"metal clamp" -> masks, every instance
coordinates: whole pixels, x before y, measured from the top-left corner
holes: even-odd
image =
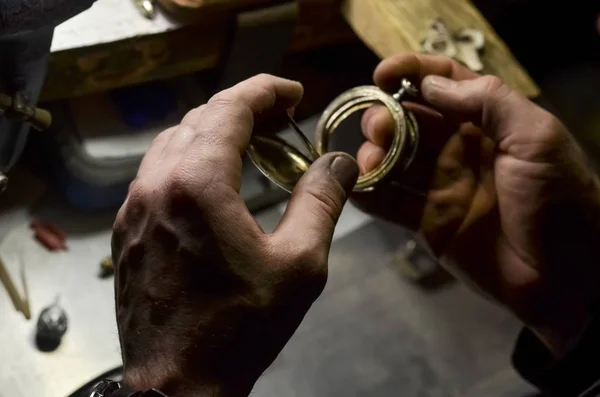
[[[33,128],[40,131],[49,128],[52,122],[52,115],[46,110],[31,106],[26,103],[24,96],[22,92],[18,92],[12,97],[6,94],[0,93],[0,110],[5,111],[6,118],[30,123]]]

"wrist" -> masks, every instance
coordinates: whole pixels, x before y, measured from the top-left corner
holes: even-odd
[[[555,358],[559,359],[563,357],[574,348],[585,331],[591,320],[586,311],[582,309],[576,309],[566,314],[561,315],[558,313],[554,317],[555,321],[548,321],[544,323],[531,324],[527,326],[547,348]]]
[[[204,396],[217,397],[247,397],[250,391],[245,392],[231,388],[215,382],[202,381],[199,373],[194,376],[188,376],[181,371],[175,369],[167,363],[163,365],[157,365],[157,366],[147,365],[132,367],[126,367],[124,371],[123,383],[129,387],[136,390],[145,390],[153,388],[159,390],[170,397],[200,397]]]

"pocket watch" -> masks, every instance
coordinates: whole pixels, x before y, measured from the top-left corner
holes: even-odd
[[[370,191],[386,181],[394,170],[407,170],[414,157],[418,144],[419,135],[417,122],[413,114],[402,105],[401,101],[407,96],[414,97],[418,96],[418,91],[407,79],[403,79],[400,90],[392,96],[375,86],[359,86],[342,93],[329,104],[322,114],[317,124],[315,140],[315,147],[289,116],[290,126],[300,138],[305,150],[304,152],[278,136],[253,135],[248,146],[247,153],[254,165],[271,181],[290,193],[302,176],[316,159],[329,151],[330,138],[342,121],[352,114],[375,104],[382,104],[387,108],[393,118],[394,128],[394,136],[389,150],[380,165],[366,174],[359,177],[353,191],[358,192]]]

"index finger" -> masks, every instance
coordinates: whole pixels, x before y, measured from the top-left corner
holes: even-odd
[[[177,133],[169,142],[168,146],[172,148],[178,162],[185,161],[185,168],[195,175],[198,170],[209,170],[211,181],[231,187],[238,193],[241,185],[241,159],[249,143],[256,120],[265,119],[283,114],[288,109],[298,104],[303,94],[303,89],[300,83],[269,75],[263,74],[251,78],[215,95],[204,105],[191,111],[184,117]],[[205,182],[202,178],[196,178],[195,183],[199,185]],[[185,155],[181,156],[182,151]]]
[[[225,146],[229,148],[234,148],[242,155],[248,145],[255,121],[282,113],[298,104],[303,96],[303,88],[300,83],[266,74],[261,74],[241,82],[230,88],[215,94],[206,105],[191,111],[184,118],[181,124],[193,127],[197,135],[195,140],[203,146]]]
[[[416,87],[420,87],[422,79],[429,75],[438,75],[455,80],[466,80],[478,77],[479,75],[464,67],[448,57],[430,55],[413,53],[401,53],[385,59],[375,69],[373,77],[375,84],[385,91],[390,92],[396,91],[401,85],[401,79],[406,78],[412,82]]]
[[[240,246],[251,246],[255,237],[260,234],[260,229],[250,214],[240,193],[242,173],[242,156],[249,142],[256,119],[271,117],[298,104],[303,94],[303,89],[300,83],[264,74],[253,77],[215,95],[204,105],[188,113],[183,120],[178,130],[168,144],[172,147],[178,146],[182,149],[174,151],[172,155],[176,164],[177,173],[169,176],[175,187],[184,186],[187,196],[192,197],[201,212],[195,217],[202,218],[216,235],[223,236],[223,242]],[[178,184],[172,181],[183,181]]]

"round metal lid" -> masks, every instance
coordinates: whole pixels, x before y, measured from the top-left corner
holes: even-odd
[[[398,94],[391,95],[374,86],[360,86],[344,92],[332,101],[323,113],[317,125],[316,134],[316,149],[295,123],[288,114],[290,125],[300,138],[306,150],[307,155],[277,136],[255,135],[251,138],[247,152],[254,165],[271,181],[290,193],[302,176],[319,156],[328,152],[329,139],[341,122],[354,112],[367,108],[377,103],[383,104],[389,111],[394,121],[395,132],[390,149],[379,166],[365,175],[359,176],[357,183],[353,190],[356,192],[369,191],[388,176],[396,165],[406,170],[414,155],[418,141],[418,127],[413,115],[402,108],[400,101],[405,92],[415,96],[416,89],[405,79]]]
[[[281,138],[274,136],[253,136],[247,149],[247,152],[254,165],[271,181],[283,189],[291,193],[297,183],[313,162],[297,149],[289,144]]]

